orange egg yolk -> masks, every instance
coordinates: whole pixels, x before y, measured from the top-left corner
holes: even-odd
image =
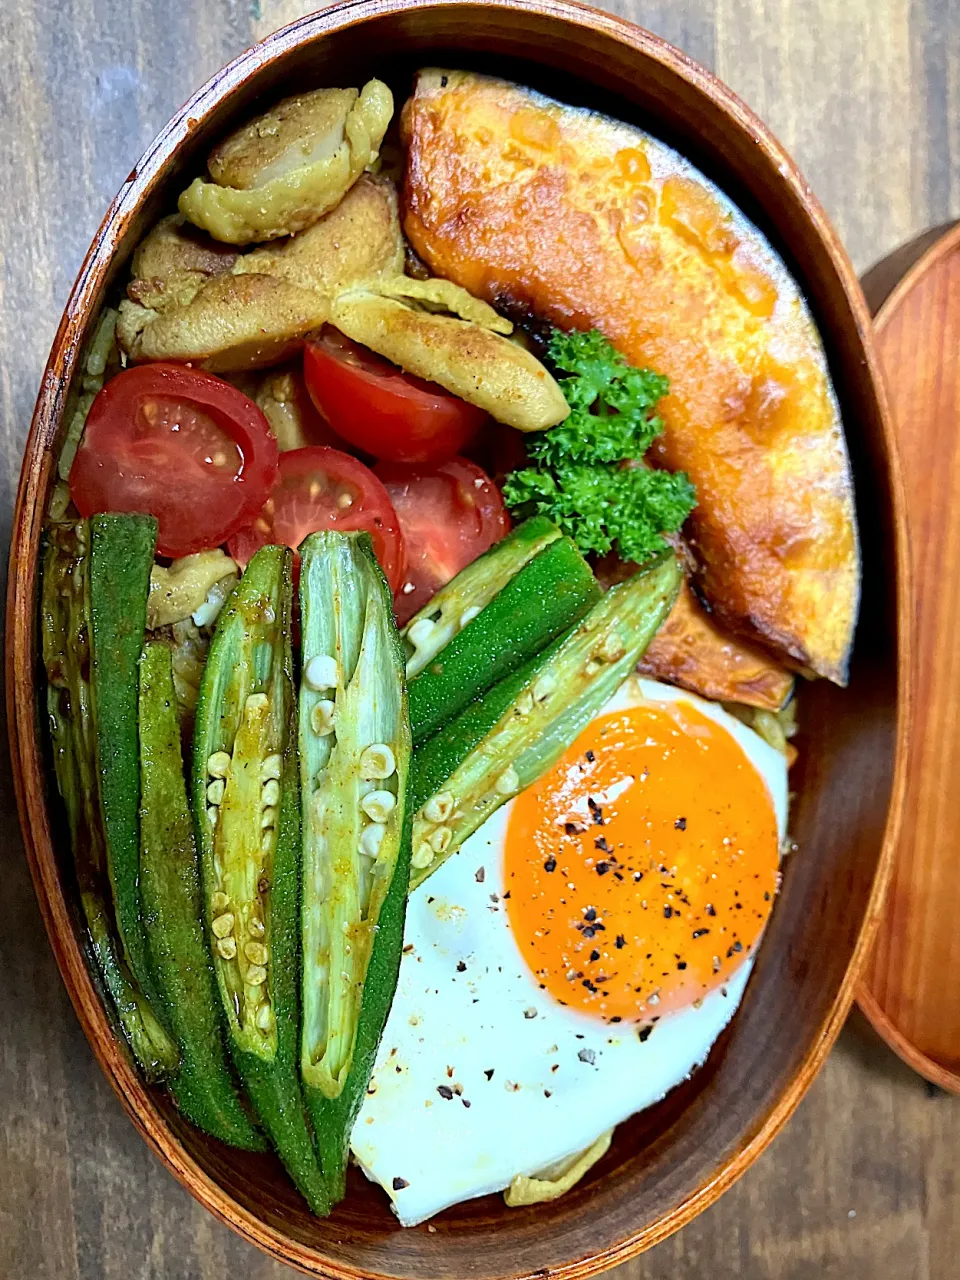
[[[778,880],[778,831],[769,789],[734,737],[687,702],[651,702],[595,718],[551,771],[517,797],[508,822],[504,856],[508,914],[514,936],[538,983],[561,1003],[609,1022],[651,1019],[694,1004],[724,983],[752,952],[769,917]]]

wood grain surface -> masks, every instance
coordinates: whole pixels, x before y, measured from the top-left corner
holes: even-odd
[[[0,45],[7,54],[0,89],[4,123],[0,170],[6,217],[0,223],[0,344],[2,534],[7,538],[22,445],[42,366],[69,286],[106,205],[144,146],[179,103],[231,54],[312,6],[292,0],[11,0],[0,12]],[[919,231],[960,213],[960,5],[956,0],[659,0],[615,6],[713,68],[769,122],[800,163],[862,270]],[[18,1280],[212,1280],[228,1274],[263,1280],[290,1274],[231,1235],[180,1190],[136,1135],[98,1069],[70,1008],[43,933],[19,844],[7,766],[0,778],[0,813],[5,825],[3,894],[0,898],[0,963],[6,978],[6,1015],[0,1039],[0,1276]],[[720,1203],[658,1249],[621,1269],[623,1280],[737,1275],[743,1277],[953,1280],[960,1265],[960,1104],[923,1086],[855,1017],[798,1115],[766,1155]]]
[[[937,1085],[960,1095],[960,1003],[945,996],[943,974],[960,969],[960,931],[957,927],[960,885],[956,872],[956,834],[960,817],[960,795],[952,781],[960,734],[955,701],[941,697],[942,680],[952,685],[951,667],[957,662],[956,620],[960,612],[957,573],[944,574],[944,565],[956,563],[960,533],[956,495],[957,408],[960,403],[960,364],[941,356],[960,347],[960,223],[941,237],[900,281],[876,316],[877,352],[886,373],[903,453],[903,480],[910,508],[916,631],[914,655],[916,714],[900,855],[889,893],[888,908],[864,980],[862,1008],[875,1027],[908,1063]],[[929,456],[941,459],[944,465],[930,468]]]

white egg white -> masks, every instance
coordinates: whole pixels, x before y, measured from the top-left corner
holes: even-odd
[[[399,984],[366,1098],[352,1135],[352,1152],[368,1176],[384,1187],[402,1224],[413,1225],[460,1201],[503,1190],[517,1174],[532,1174],[589,1146],[602,1132],[662,1098],[701,1064],[738,1006],[753,962],[746,961],[723,989],[710,993],[699,1006],[661,1018],[644,1042],[635,1024],[608,1025],[562,1006],[541,989],[522,957],[511,930],[504,901],[503,849],[511,805],[505,805],[410,897]],[[787,801],[786,765],[781,755],[716,705],[663,685],[631,676],[600,715],[648,701],[687,701],[729,731],[764,779],[773,800],[781,842],[785,833]]]

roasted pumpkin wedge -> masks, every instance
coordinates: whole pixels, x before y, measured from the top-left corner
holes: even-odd
[[[844,684],[858,605],[860,566],[850,467],[824,352],[807,305],[784,265],[760,233],[715,186],[674,151],[637,129],[583,109],[567,107],[504,81],[465,72],[425,70],[403,112],[403,133],[407,148],[405,232],[427,266],[517,318],[526,313],[564,328],[600,329],[635,366],[653,368],[670,379],[671,393],[661,405],[666,430],[649,455],[657,465],[689,473],[699,502],[690,522],[700,586],[720,623],[797,666]]]

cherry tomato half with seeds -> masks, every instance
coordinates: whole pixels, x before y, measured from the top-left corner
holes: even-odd
[[[279,461],[277,480],[269,498],[256,518],[229,540],[229,554],[244,567],[258,548],[272,542],[296,549],[307,535],[320,530],[333,529],[343,532],[362,530],[370,533],[375,554],[394,593],[402,582],[404,566],[404,543],[399,521],[385,488],[371,470],[353,456],[327,446],[314,446],[281,453]]]
[[[411,464],[438,463],[452,458],[471,440],[489,415],[437,386],[406,373],[328,326],[319,337],[306,341],[303,371],[311,399],[336,432],[357,448],[381,460]]]
[[[436,591],[509,531],[510,521],[498,488],[478,465],[459,456],[436,467],[408,467],[380,462],[374,471],[383,483],[398,516],[406,550],[406,570],[394,603],[398,624],[402,626],[429,600]]]
[[[254,402],[230,384],[207,373],[170,363],[130,367],[109,381],[93,400],[69,478],[72,498],[82,517],[108,511],[151,513],[159,519],[158,552],[174,559],[223,544],[263,507],[277,475],[278,448],[266,418]]]

